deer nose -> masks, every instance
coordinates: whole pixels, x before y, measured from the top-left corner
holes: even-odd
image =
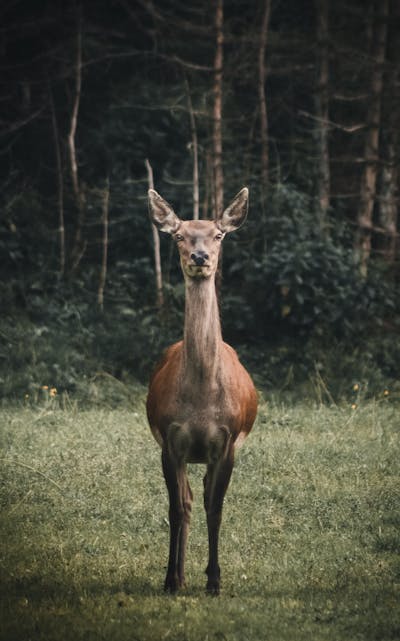
[[[203,266],[208,259],[209,259],[209,255],[205,252],[201,250],[196,251],[196,252],[191,254],[191,258],[197,267],[198,266]]]

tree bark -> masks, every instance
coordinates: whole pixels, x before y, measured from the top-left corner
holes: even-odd
[[[318,55],[317,64],[317,86],[315,95],[316,117],[316,123],[315,132],[318,150],[317,185],[318,203],[317,207],[321,232],[327,233],[327,216],[330,203],[330,168],[329,145],[329,92],[328,88],[329,78],[329,51],[328,47],[329,27],[329,0],[315,0],[317,40],[317,51]]]
[[[160,247],[159,233],[155,225],[151,223],[152,227],[154,250],[155,273],[156,277],[156,294],[157,306],[159,310],[163,307],[164,302],[163,293],[162,270],[161,266]],[[152,167],[148,159],[146,159],[145,164],[148,176],[148,183],[149,189],[154,189],[154,183]]]
[[[366,277],[371,250],[371,232],[373,225],[373,212],[376,195],[376,189],[379,155],[379,138],[381,122],[381,102],[383,82],[383,64],[385,60],[386,43],[387,39],[388,0],[379,0],[377,4],[378,12],[373,25],[372,50],[372,60],[373,68],[371,76],[370,97],[367,115],[368,130],[366,134],[364,151],[365,165],[361,178],[360,201],[357,217],[357,230],[355,242],[355,250],[361,275]]]

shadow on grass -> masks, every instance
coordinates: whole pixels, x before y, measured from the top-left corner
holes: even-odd
[[[44,600],[66,601],[70,603],[80,602],[84,598],[89,597],[94,598],[98,597],[107,598],[123,593],[129,596],[140,598],[159,596],[163,593],[161,587],[156,586],[149,580],[143,577],[129,577],[122,581],[111,583],[103,582],[94,578],[83,581],[76,585],[71,577],[58,578],[49,576],[30,575],[32,576],[19,577],[13,581],[2,581],[0,593],[2,600],[13,599],[21,600],[26,599],[33,603],[38,603]]]
[[[163,593],[162,583],[143,576],[128,575],[121,581],[103,581],[97,577],[88,577],[75,584],[73,576],[52,577],[50,573],[45,576],[32,575],[14,579],[2,584],[1,596],[6,612],[8,603],[13,620],[12,629],[16,632],[29,620],[44,623],[52,616],[64,615],[71,618],[71,625],[75,626],[80,617],[85,616],[94,630],[100,631],[107,620],[113,621],[119,611],[129,621],[135,621],[137,625],[145,625],[147,619],[169,626],[186,618],[201,631],[204,625],[211,625],[212,618],[217,616],[221,625],[245,626],[250,623],[262,631],[267,626],[279,629],[283,625],[288,634],[301,631],[299,638],[304,639],[307,632],[316,639],[351,638],[369,641],[397,639],[400,634],[399,614],[396,610],[394,585],[377,585],[376,580],[351,581],[345,586],[327,586],[295,585],[285,588],[267,584],[225,585],[219,598],[207,597],[203,585],[194,583],[174,596]]]

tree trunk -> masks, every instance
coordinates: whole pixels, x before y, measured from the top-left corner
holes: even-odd
[[[265,0],[264,9],[260,34],[260,42],[258,56],[258,82],[259,98],[260,120],[261,158],[261,187],[260,191],[261,201],[263,237],[264,237],[264,252],[266,252],[266,238],[265,234],[266,222],[266,203],[268,191],[269,177],[269,160],[268,137],[268,118],[265,89],[266,79],[266,72],[265,57],[269,24],[271,12],[271,0]]]
[[[329,60],[328,37],[329,11],[329,0],[315,0],[316,15],[317,43],[318,43],[317,50],[318,55],[317,64],[317,70],[318,76],[315,96],[316,116],[316,127],[315,131],[318,151],[317,155],[318,163],[317,174],[318,212],[321,232],[327,233],[327,217],[330,204],[330,168],[329,145],[328,141],[329,137],[329,93],[328,89],[329,75]]]
[[[152,227],[154,250],[154,256],[156,280],[156,294],[157,306],[159,310],[163,307],[164,302],[163,295],[163,290],[162,273],[160,251],[160,246],[159,233],[155,225],[152,222]],[[148,159],[145,159],[145,165],[147,170],[148,178],[148,183],[149,189],[154,189],[154,184],[153,173],[151,165]]]
[[[213,167],[211,151],[208,148],[206,152],[205,163],[205,173],[204,184],[205,182],[204,196],[202,208],[202,219],[209,219],[209,209],[214,210],[213,203]]]
[[[361,179],[360,202],[357,218],[358,229],[356,234],[355,249],[361,275],[365,277],[367,275],[368,263],[371,251],[371,235],[373,224],[373,212],[376,195],[376,188],[379,154],[379,138],[381,122],[381,101],[383,82],[383,64],[385,60],[387,33],[388,7],[388,0],[381,0],[377,2],[378,12],[373,25],[372,58],[373,69],[371,74],[370,97],[367,118],[368,129],[366,134],[364,154],[365,164]]]
[[[214,215],[217,216],[223,211],[224,189],[224,184],[222,158],[222,96],[223,92],[222,88],[223,74],[223,46],[224,42],[223,25],[223,0],[216,0],[215,20],[216,42],[216,46],[214,64],[214,85],[213,92],[214,96],[213,119],[213,154],[214,176],[215,206],[215,211]]]
[[[72,183],[77,210],[77,219],[75,235],[72,251],[72,264],[71,271],[75,271],[81,260],[86,248],[86,243],[83,238],[83,229],[85,214],[85,202],[83,190],[80,184],[79,178],[75,140],[77,127],[81,93],[82,75],[82,21],[81,10],[79,9],[77,24],[76,45],[75,76],[75,89],[73,106],[71,115],[70,128],[68,136],[68,143]]]
[[[199,183],[198,160],[198,144],[196,124],[191,97],[189,84],[185,76],[185,82],[188,100],[188,104],[190,123],[192,141],[193,163],[193,219],[198,220],[199,218]]]
[[[98,292],[98,304],[101,311],[103,311],[104,305],[104,294],[107,272],[108,241],[109,215],[109,199],[110,195],[109,180],[107,177],[106,186],[102,194],[102,226],[103,230],[102,239],[102,258]]]
[[[223,22],[224,18],[223,9],[223,0],[216,0],[215,19],[216,46],[214,62],[214,98],[213,121],[214,125],[213,134],[213,156],[215,209],[214,214],[215,219],[223,211],[224,195],[224,182],[222,158],[222,101],[223,89],[222,85],[223,81],[223,47],[224,43]],[[219,296],[221,288],[222,278],[222,248],[221,248],[218,267],[216,275],[216,285],[217,295]]]
[[[382,171],[382,179],[380,203],[380,208],[379,212],[380,224],[383,229],[385,234],[385,238],[383,246],[383,253],[385,260],[389,263],[393,263],[396,257],[397,241],[398,199],[398,181],[399,175],[398,168],[396,164],[396,154],[395,150],[396,146],[393,140],[386,147],[386,153],[385,164]]]
[[[383,120],[384,124],[383,149],[382,155],[384,164],[382,169],[381,182],[381,193],[379,211],[379,223],[385,232],[382,249],[385,260],[389,263],[394,263],[396,258],[398,233],[397,234],[398,212],[398,191],[399,173],[397,160],[399,156],[400,130],[400,59],[398,41],[398,28],[400,17],[400,5],[393,0],[390,7],[387,58],[388,58],[387,89],[385,93],[384,115]]]
[[[260,42],[258,60],[258,80],[259,98],[260,120],[261,156],[261,176],[262,182],[261,187],[262,199],[264,204],[269,182],[269,161],[268,138],[268,120],[265,89],[266,75],[265,55],[271,10],[271,0],[265,0],[264,9],[260,35]]]
[[[65,270],[65,236],[64,213],[64,185],[62,165],[59,134],[53,97],[50,86],[49,88],[49,95],[54,143],[56,164],[57,176],[57,193],[58,215],[59,254],[59,270],[61,277],[64,276]]]

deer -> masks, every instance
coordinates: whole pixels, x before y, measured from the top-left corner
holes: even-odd
[[[174,593],[185,586],[185,554],[192,508],[193,495],[187,476],[187,464],[205,464],[204,499],[208,533],[208,556],[206,592],[211,595],[220,594],[219,536],[224,498],[229,484],[234,464],[235,453],[251,430],[256,417],[258,401],[257,392],[249,374],[241,363],[235,350],[223,341],[215,282],[222,242],[225,235],[239,228],[246,220],[248,209],[248,188],[243,188],[226,209],[213,220],[181,220],[170,205],[152,188],[148,193],[150,219],[160,231],[171,235],[178,248],[185,285],[185,311],[183,339],[167,348],[150,379],[146,408],[150,428],[161,449],[162,468],[169,497],[169,523],[170,533],[169,556],[164,586],[165,592]]]

